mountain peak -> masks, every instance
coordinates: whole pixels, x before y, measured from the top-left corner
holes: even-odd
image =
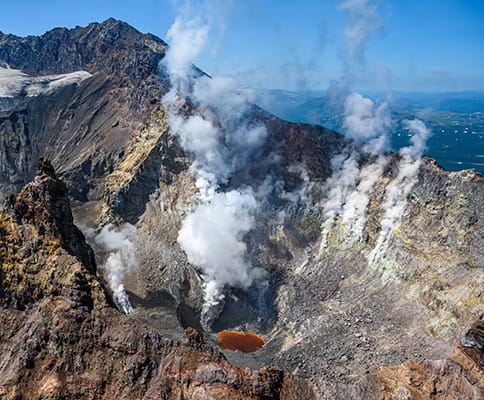
[[[0,61],[15,69],[34,75],[63,74],[83,70],[92,74],[100,72],[122,79],[127,78],[132,81],[146,80],[148,76],[156,74],[158,70],[158,64],[164,53],[166,43],[152,34],[143,34],[125,22],[110,18],[101,23],[92,23],[85,27],[65,28],[55,28],[40,36],[19,37],[14,35],[0,34]]]
[[[93,251],[90,246],[86,243],[85,238],[81,231],[74,225],[71,207],[66,185],[57,178],[53,166],[47,158],[41,157],[38,162],[38,170],[33,182],[27,184],[18,195],[10,195],[8,203],[11,214],[19,224],[29,224],[35,226],[39,231],[60,242],[61,246],[70,254],[75,257],[91,272],[95,272],[96,268]]]

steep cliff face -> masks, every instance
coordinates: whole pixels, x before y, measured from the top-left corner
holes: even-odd
[[[1,61],[11,67],[33,75],[46,75],[67,73],[85,69],[92,74],[102,71],[107,75],[112,75],[121,80],[135,82],[145,81],[152,78],[153,71],[157,70],[159,60],[166,45],[162,40],[151,34],[142,34],[132,27],[125,23],[114,19],[108,19],[103,24],[93,23],[86,27],[78,27],[74,29],[56,28],[39,37],[34,36],[20,37],[1,33],[0,40],[0,57]]]
[[[220,315],[208,327],[201,324],[203,286],[199,271],[189,263],[176,240],[184,217],[196,203],[195,177],[189,168],[192,162],[169,130],[166,112],[159,101],[168,88],[165,72],[157,66],[164,53],[165,43],[150,35],[143,35],[120,21],[110,20],[84,28],[56,29],[40,37],[22,38],[0,35],[0,62],[32,75],[61,74],[82,70],[93,76],[33,97],[9,98],[0,114],[0,198],[34,178],[36,157],[49,156],[76,203],[75,216],[87,228],[97,229],[109,221],[135,223],[140,240],[137,252],[141,267],[124,282],[136,312],[129,318],[119,315],[108,305],[101,305],[106,314],[99,314],[94,304],[108,298],[92,273],[88,280],[103,293],[89,299],[85,283],[68,282],[86,303],[76,326],[73,342],[102,347],[116,331],[115,341],[124,344],[114,360],[100,352],[86,363],[82,373],[104,388],[106,399],[126,390],[92,378],[93,370],[121,380],[121,357],[143,357],[134,374],[143,387],[180,373],[169,370],[159,353],[177,360],[182,356],[160,334],[175,340],[186,327],[203,328],[206,341],[215,345],[215,332],[224,329],[249,330],[262,335],[268,345],[250,356],[225,350],[224,355],[236,366],[258,368],[267,364],[306,377],[311,381],[289,378],[271,370],[263,378],[295,398],[409,399],[452,398],[478,399],[482,394],[482,369],[479,365],[480,338],[452,350],[459,340],[484,311],[481,289],[484,285],[483,178],[471,171],[446,173],[431,158],[423,158],[413,189],[402,200],[407,203],[377,262],[370,261],[381,231],[386,191],[396,179],[401,156],[388,154],[388,163],[370,194],[367,219],[360,241],[350,242],[341,220],[337,218],[328,230],[326,244],[323,248],[321,229],[324,219],[325,185],[332,173],[331,158],[352,145],[336,133],[321,127],[284,122],[253,106],[250,119],[267,127],[268,135],[259,157],[277,160],[264,170],[249,167],[251,180],[262,180],[268,171],[289,196],[270,199],[257,210],[255,228],[244,237],[252,263],[267,270],[267,286],[245,290],[229,288]],[[76,268],[90,269],[90,253],[77,233],[63,239],[59,226],[72,226],[68,213],[58,218],[27,210],[25,197],[45,201],[34,189],[55,178],[44,173],[34,179],[36,183],[8,202],[19,227],[5,215],[9,241],[17,230],[38,231],[27,227],[50,218],[54,231],[44,230],[38,235],[56,239],[55,250],[80,259]],[[10,271],[22,285],[4,293],[28,292],[27,301],[59,293],[44,283],[18,275]],[[197,399],[196,382],[219,382],[200,373],[183,360],[181,383]],[[223,372],[225,389],[235,390],[246,386]],[[104,336],[103,329],[112,319],[123,327]],[[37,256],[27,252],[19,241],[19,263]],[[197,351],[190,362],[204,364],[206,353]],[[49,299],[49,317],[69,320],[69,314],[56,317]],[[79,361],[61,353],[71,369]],[[373,160],[361,157],[358,167],[368,166]],[[16,335],[20,348],[11,358],[19,357],[23,341]],[[145,341],[153,341],[154,350],[146,350]],[[41,259],[50,259],[51,250],[43,251]],[[221,360],[220,354],[211,352],[210,360]],[[54,257],[49,271],[61,262]],[[135,319],[151,327],[150,334]],[[66,191],[56,184],[64,199]],[[155,353],[158,361],[147,361]],[[33,234],[26,239],[34,244]]]
[[[66,181],[74,197],[83,200],[101,198],[104,180],[120,157],[132,134],[142,128],[164,91],[159,82],[158,64],[164,53],[165,43],[152,35],[143,35],[127,24],[111,19],[102,24],[92,24],[85,28],[67,29],[55,29],[40,37],[22,37],[0,34],[0,58],[2,65],[36,76],[71,73],[80,71],[93,76],[78,83],[67,83],[50,92],[28,97],[23,94],[3,98],[4,107],[0,114],[0,130],[4,132],[0,155],[2,174],[2,194],[11,191],[17,191],[34,176],[36,159],[41,155],[49,156],[58,172]]]

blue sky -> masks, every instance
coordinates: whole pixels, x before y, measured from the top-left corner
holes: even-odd
[[[225,30],[215,23],[210,47],[197,61],[198,65],[210,74],[228,74],[237,77],[242,85],[254,87],[292,89],[325,89],[332,79],[339,79],[342,73],[342,62],[345,46],[344,38],[345,14],[339,7],[340,0],[301,0],[297,1],[273,0],[229,0],[219,3],[226,6],[216,8],[219,15],[217,20],[225,25]],[[384,26],[373,35],[367,46],[365,56],[365,71],[358,83],[359,89],[386,89],[418,91],[484,90],[484,0],[379,0],[377,10]],[[93,21],[100,21],[113,17],[126,21],[142,32],[150,32],[164,38],[176,15],[170,0],[40,1],[24,0],[15,2],[4,1],[0,18],[0,31],[24,36],[30,34],[37,35],[57,26],[73,27],[77,25],[84,26]]]

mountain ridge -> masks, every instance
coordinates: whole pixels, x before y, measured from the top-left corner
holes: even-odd
[[[129,70],[130,78],[139,80],[146,79],[158,66],[159,58],[167,44],[152,34],[143,34],[124,22],[111,18],[101,23],[92,23],[85,27],[68,28],[56,28],[47,32],[41,36],[32,36],[22,37],[5,34],[0,35],[0,59],[11,67],[22,70],[33,75],[67,73],[79,70],[86,70],[91,73],[95,73],[101,70],[108,74]],[[130,47],[139,50],[148,45],[155,54],[154,59],[140,58],[135,55],[148,54],[141,51],[129,53],[131,57],[124,56],[124,60],[130,62],[133,66],[122,65],[120,61],[117,62],[118,68],[110,61],[117,58]],[[99,54],[103,54],[103,58],[108,58],[107,62],[100,62]],[[119,54],[109,54],[114,51]],[[6,46],[7,41],[12,45]]]

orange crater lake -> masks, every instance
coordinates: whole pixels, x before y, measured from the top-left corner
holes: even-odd
[[[217,333],[219,345],[222,348],[227,350],[238,351],[236,350],[246,353],[251,353],[256,351],[265,345],[265,341],[260,337],[254,334],[247,332],[234,332],[225,330]]]

